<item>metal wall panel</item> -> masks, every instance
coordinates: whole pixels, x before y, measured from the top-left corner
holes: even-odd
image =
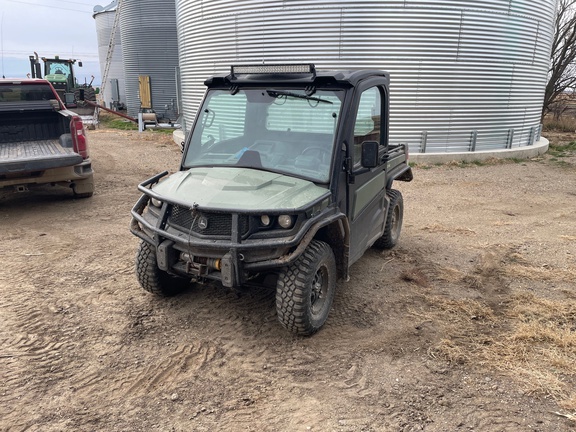
[[[368,1],[278,0],[274,1],[248,0],[176,0],[184,117],[189,130],[204,91],[203,81],[212,74],[228,73],[230,64],[297,62],[315,63],[318,68],[334,69],[379,68],[391,73],[391,143],[408,142],[412,152],[445,152],[490,150],[531,145],[540,132],[540,115],[548,67],[556,0],[376,0]]]
[[[122,56],[122,48],[120,30],[117,26],[114,42],[114,50],[108,74],[108,82],[106,85],[103,100],[108,108],[113,100],[113,88],[111,81],[118,80],[119,98],[118,102],[125,103],[125,85],[124,68]],[[107,57],[109,44],[113,26],[116,10],[95,13],[93,16],[95,20],[98,45],[99,60],[101,73],[103,77]]]
[[[173,120],[177,119],[176,70],[178,63],[178,48],[176,23],[175,0],[122,0],[120,8],[120,29],[122,40],[126,86],[126,101],[128,114],[135,118],[140,110],[139,89],[139,75],[146,75],[150,77],[152,107],[159,115]]]

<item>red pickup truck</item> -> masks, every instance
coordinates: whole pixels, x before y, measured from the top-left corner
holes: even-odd
[[[92,196],[94,189],[93,172],[89,155],[86,135],[82,119],[75,113],[68,110],[48,81],[41,79],[0,79],[0,189],[9,188],[22,192],[35,185],[44,184],[60,185],[70,188],[76,197],[83,198]]]

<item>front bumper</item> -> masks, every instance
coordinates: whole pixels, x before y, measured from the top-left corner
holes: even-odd
[[[260,234],[252,235],[247,220],[254,217],[256,213],[232,211],[207,213],[221,219],[227,219],[225,236],[222,232],[209,235],[201,235],[193,229],[194,221],[185,226],[174,215],[174,208],[186,208],[189,213],[208,211],[192,206],[185,206],[181,203],[164,203],[161,209],[149,206],[151,198],[162,199],[146,186],[156,182],[163,175],[159,175],[143,183],[139,188],[144,193],[132,209],[132,219],[130,229],[133,234],[155,247],[158,267],[167,272],[197,279],[208,279],[219,280],[226,287],[237,287],[243,284],[254,274],[286,266],[296,260],[308,245],[320,228],[344,217],[334,206],[328,206],[313,216],[304,218],[292,229],[277,236]],[[319,203],[313,201],[312,206]]]

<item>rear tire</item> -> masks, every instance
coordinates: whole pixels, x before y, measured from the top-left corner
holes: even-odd
[[[136,257],[136,273],[137,279],[143,289],[158,296],[165,297],[173,296],[182,292],[189,286],[189,281],[182,277],[174,276],[160,269],[157,264],[156,257],[155,248],[147,242],[142,241],[139,247]]]
[[[94,190],[94,181],[92,175],[86,179],[73,181],[72,186],[73,193],[75,198],[88,198],[93,196]]]
[[[374,244],[375,247],[381,249],[391,249],[397,245],[401,232],[403,220],[403,198],[401,192],[397,190],[392,189],[387,193],[390,200],[390,204],[387,216],[384,233],[382,235]]]
[[[83,105],[85,100],[86,100],[94,102],[96,101],[96,97],[95,90],[93,87],[82,87],[78,88],[74,88],[74,95],[75,101],[79,104]],[[80,94],[82,90],[84,93],[84,99],[80,101]]]
[[[337,276],[335,258],[332,250],[328,244],[314,239],[300,257],[292,264],[282,269],[279,275],[276,290],[276,308],[279,321],[284,327],[294,333],[301,335],[311,335],[317,332],[324,324],[328,316],[335,294]]]

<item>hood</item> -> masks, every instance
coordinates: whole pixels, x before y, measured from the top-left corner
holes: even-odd
[[[165,178],[151,188],[162,197],[171,201],[189,204],[191,208],[194,204],[215,209],[260,210],[270,210],[297,209],[305,206],[328,192],[328,189],[320,187],[309,181],[279,174],[247,168],[221,167],[200,167],[177,172]]]

